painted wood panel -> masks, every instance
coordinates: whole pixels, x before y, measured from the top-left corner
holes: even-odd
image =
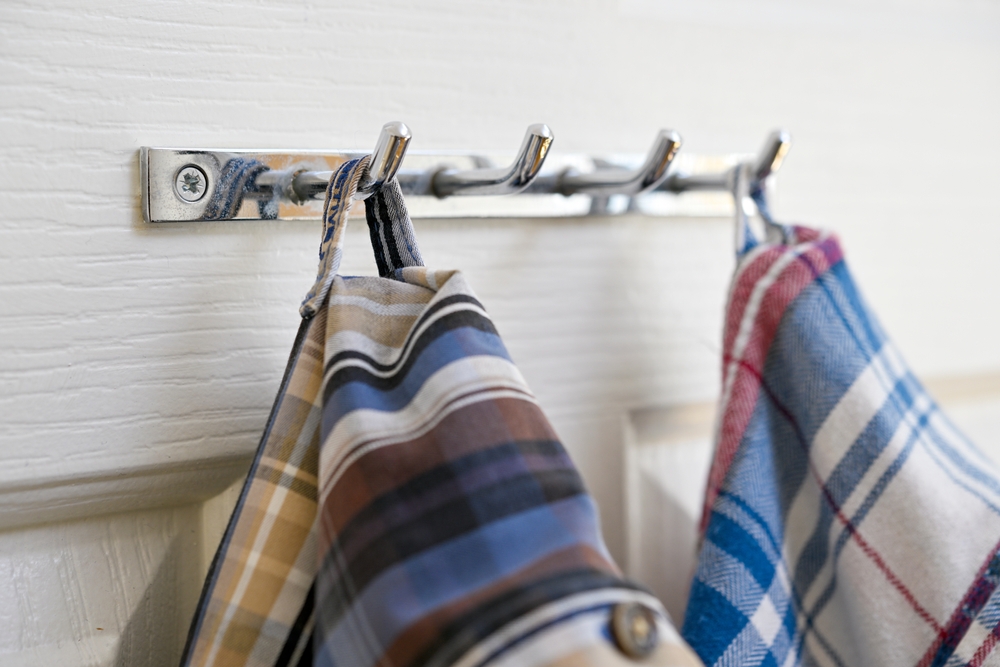
[[[863,288],[918,373],[956,376],[1000,369],[998,307],[1000,217],[993,198],[1000,148],[1000,6],[985,0],[853,3],[711,0],[696,5],[672,0],[545,0],[334,3],[212,0],[135,3],[5,0],[0,7],[0,564],[12,582],[0,594],[0,655],[4,664],[167,664],[232,493],[223,493],[245,470],[273,398],[297,323],[297,304],[314,275],[319,227],[310,223],[144,226],[139,211],[136,152],[141,145],[301,148],[369,147],[384,121],[402,119],[414,129],[413,147],[514,149],[527,123],[547,122],[556,133],[556,150],[642,153],[659,127],[679,129],[689,151],[711,154],[754,151],[770,129],[784,125],[797,140],[779,178],[778,215],[838,229]],[[717,388],[719,331],[731,258],[728,219],[632,219],[422,221],[416,231],[429,264],[465,270],[599,501],[610,549],[625,563],[623,418],[637,409],[712,401]],[[363,229],[348,233],[347,273],[374,272]],[[129,633],[151,618],[161,625],[147,637]],[[124,565],[107,568],[118,551]]]

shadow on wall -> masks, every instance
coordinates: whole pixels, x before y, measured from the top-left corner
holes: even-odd
[[[197,545],[193,545],[185,531],[180,531],[172,540],[127,624],[121,633],[118,650],[113,663],[114,667],[132,667],[139,665],[150,667],[175,667],[179,662],[195,600],[190,593],[196,589],[202,577]]]
[[[682,625],[696,560],[697,527],[696,520],[687,508],[667,491],[660,480],[645,471],[640,475],[639,499],[645,509],[643,520],[645,530],[638,557],[643,566],[641,575],[643,583],[663,602],[678,628]]]

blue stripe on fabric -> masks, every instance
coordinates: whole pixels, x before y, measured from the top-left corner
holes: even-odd
[[[335,425],[345,414],[358,409],[370,409],[384,411],[399,411],[407,406],[429,377],[444,367],[456,361],[473,356],[493,356],[512,362],[499,336],[471,327],[461,327],[442,334],[420,352],[405,376],[396,387],[388,391],[383,391],[362,382],[349,382],[340,387],[329,397],[324,406],[323,425]],[[328,433],[324,429],[323,438]]]
[[[682,629],[682,635],[689,644],[698,654],[706,666],[712,667],[725,652],[734,637],[738,636],[749,622],[748,617],[741,612],[723,595],[699,579],[695,579],[692,584],[689,599],[688,609]]]
[[[918,421],[906,443],[894,461],[882,474],[857,511],[849,520],[852,526],[856,529],[868,514],[889,484],[903,467],[914,449],[927,422],[927,413],[919,416]],[[831,578],[811,609],[807,612],[810,618],[815,618],[820,614],[833,597],[836,591],[837,578],[836,567],[840,555],[850,539],[851,531],[845,528],[838,537],[831,554],[831,566],[833,570]],[[802,634],[801,641],[805,641],[808,630]]]
[[[786,310],[764,363],[761,393],[723,488],[742,500],[752,516],[773,516],[776,500],[780,517],[765,521],[768,539],[782,533],[783,520],[808,473],[808,448],[826,418],[883,346],[885,337],[869,316],[843,262],[839,262],[823,275],[814,270],[818,280],[804,289]],[[870,441],[850,453],[852,461],[844,462],[837,480],[842,495],[855,486],[872,459]],[[804,578],[811,580],[826,561],[829,546],[824,538],[807,548],[798,564],[811,572]],[[760,578],[759,548],[738,550],[735,541],[726,548],[752,571],[756,580]],[[801,590],[800,577],[793,577],[789,614],[799,602],[796,591]],[[828,527],[835,516],[828,503],[821,503],[822,524]],[[871,443],[886,430],[891,418],[872,426]],[[823,638],[814,635],[838,664],[841,660]],[[688,616],[703,612],[693,597]],[[787,619],[790,637],[795,636],[793,615]],[[813,627],[812,617],[799,611],[807,627]],[[737,596],[743,585],[734,579],[732,594]],[[727,646],[739,637],[723,632]],[[723,520],[714,512],[708,530],[713,530],[712,524]],[[795,654],[800,654],[803,644],[796,641]],[[896,405],[896,423],[902,417]],[[819,531],[816,535],[828,535],[828,531]]]
[[[750,421],[731,465],[729,476],[722,489],[744,499],[767,524],[772,534],[779,536],[783,535],[783,519],[798,489],[808,473],[807,451],[804,445],[778,452],[771,446],[775,437],[780,437],[783,442],[799,442],[800,438],[796,426],[775,402],[773,394],[763,390],[759,397]],[[779,484],[774,484],[777,477]]]
[[[877,458],[881,455],[913,404],[915,397],[913,393],[906,390],[904,381],[900,381],[879,410],[834,468],[824,486],[838,509],[849,498]],[[796,588],[801,591],[808,591],[830,556],[830,530],[835,518],[835,511],[826,500],[820,499],[820,517],[798,562],[794,564],[794,579]],[[874,503],[881,494],[888,480],[881,485],[877,484],[869,494],[867,502]],[[864,518],[867,511],[859,517],[852,518],[853,525]],[[809,612],[812,617],[818,615],[818,610]]]
[[[849,318],[853,322],[849,327],[856,335],[859,346],[870,359],[882,347],[887,338],[871,312],[864,303],[856,284],[849,272],[845,261],[841,260],[831,267],[828,275],[836,280],[842,297],[850,307],[842,311],[846,322]]]
[[[779,646],[778,640],[770,650],[775,651],[787,643],[787,650],[794,650],[797,656],[801,654],[804,635],[798,635],[797,620],[800,616],[804,622],[804,626],[810,630],[821,645],[838,665],[843,665],[843,661],[826,638],[815,628],[813,615],[803,609],[802,599],[793,581],[789,583],[791,590],[780,600],[776,600],[775,589],[779,584],[775,581],[768,593],[779,610],[779,603],[787,599],[788,603],[783,616],[783,627],[788,639]],[[776,538],[768,528],[766,522],[741,498],[723,491],[719,497],[731,502],[742,510],[748,518],[758,524],[760,532],[764,534],[775,553],[780,554],[781,549]],[[716,511],[713,515],[713,522],[718,515]]]
[[[775,568],[772,561],[764,552],[756,540],[737,522],[721,513],[716,513],[708,527],[705,535],[705,539],[711,540],[715,545],[742,563],[755,579],[762,589],[767,590],[770,586],[775,574]]]
[[[935,429],[930,429],[931,441],[937,450],[943,455],[961,472],[969,478],[979,483],[1000,495],[1000,484],[994,474],[990,474],[974,464],[964,456]],[[967,489],[970,488],[958,480],[950,470],[936,461],[949,476],[958,484]],[[973,492],[996,512],[998,508],[992,503],[983,498],[981,494]],[[928,445],[927,449],[930,454],[931,449]]]
[[[924,449],[933,462],[958,486],[978,499],[993,512],[1000,515],[1000,507],[989,500],[980,492],[958,478],[952,470],[941,461],[940,457],[941,453],[936,453],[934,449],[941,450],[949,447],[943,437],[932,428],[927,428],[930,438],[920,441]],[[961,462],[970,468],[974,467],[969,462],[951,449],[956,459],[951,459],[956,466],[962,468]],[[996,484],[988,483],[994,480],[979,480],[992,489]],[[927,440],[938,446],[933,448]]]
[[[782,403],[796,415],[808,443],[812,442],[826,418],[884,345],[884,340],[871,340],[867,337],[875,331],[860,324],[865,318],[865,313],[851,313],[852,298],[847,295],[853,291],[842,261],[799,295],[786,312],[768,355],[764,373],[769,387],[782,399]],[[777,390],[782,380],[793,384],[785,391]],[[858,328],[864,329],[864,335],[859,335]]]
[[[727,500],[731,502],[741,510],[752,521],[757,525],[761,533],[766,536],[768,543],[774,554],[780,554],[782,549],[781,544],[761,515],[756,512],[744,499],[723,489],[719,495],[720,500]]]
[[[455,600],[460,599],[496,582],[553,553],[575,545],[586,545],[602,554],[608,553],[595,528],[598,524],[596,508],[590,496],[581,495],[528,511],[494,522],[414,556],[382,573],[356,597],[350,611],[333,627],[324,632],[325,640],[316,657],[316,665],[333,665],[333,646],[340,657],[353,652],[350,664],[369,665],[412,623]],[[318,599],[323,599],[329,591],[319,591]]]

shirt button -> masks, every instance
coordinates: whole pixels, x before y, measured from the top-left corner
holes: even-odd
[[[634,660],[644,658],[651,654],[658,644],[658,634],[655,614],[651,609],[641,604],[632,602],[617,604],[613,609],[611,623],[612,634],[616,644],[623,653]]]

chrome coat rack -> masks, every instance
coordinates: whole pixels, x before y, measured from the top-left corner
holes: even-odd
[[[386,181],[397,177],[412,217],[559,217],[632,213],[651,215],[724,215],[731,211],[735,169],[749,169],[754,187],[764,187],[781,163],[791,143],[786,132],[773,132],[757,157],[733,156],[714,157],[678,155],[682,137],[672,130],[660,131],[646,156],[627,155],[598,158],[583,155],[550,153],[554,133],[544,124],[530,125],[514,158],[505,167],[502,154],[408,151],[411,135],[405,124],[394,121],[383,126],[355,199],[366,199]],[[331,173],[344,161],[365,155],[364,151],[297,151],[143,148],[139,151],[143,214],[147,223],[261,219],[280,220],[318,219]]]

